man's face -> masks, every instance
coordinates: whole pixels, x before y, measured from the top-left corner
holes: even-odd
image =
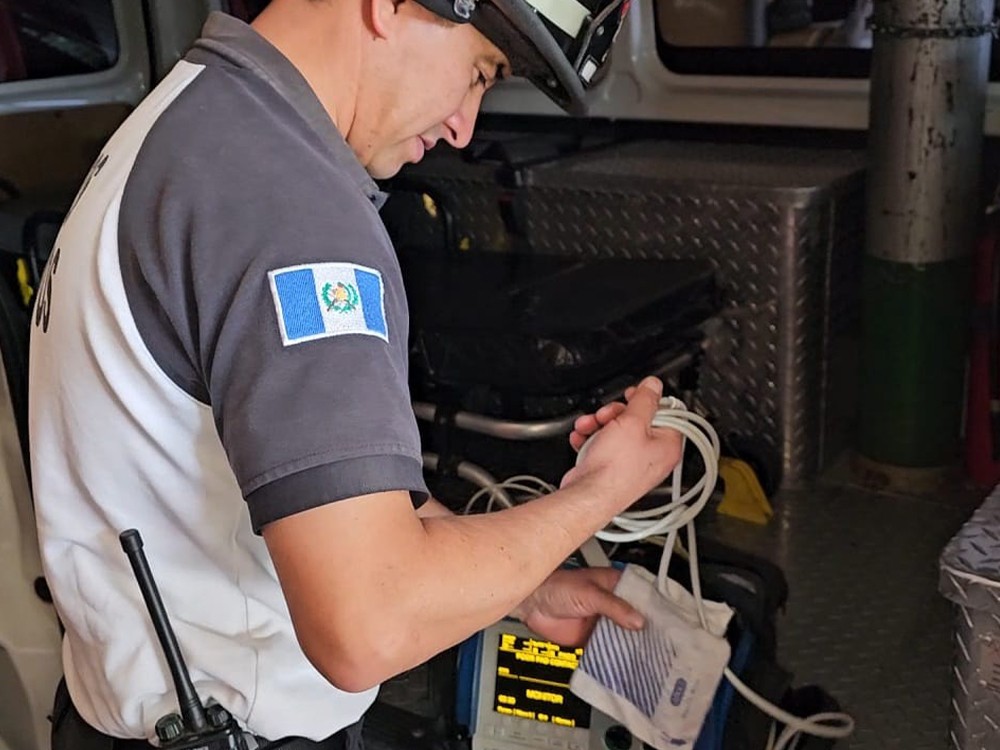
[[[484,92],[510,67],[506,57],[488,40],[469,24],[459,25],[442,22],[413,0],[407,0],[396,7],[388,35],[375,59],[378,69],[369,72],[371,77],[361,89],[356,120],[349,137],[351,145],[373,178],[386,178],[396,174],[404,164],[418,161],[441,139],[460,149],[469,143]]]

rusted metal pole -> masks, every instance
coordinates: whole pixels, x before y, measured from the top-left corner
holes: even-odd
[[[959,458],[962,402],[971,297],[972,261],[981,208],[980,185],[984,113],[995,0],[885,0],[875,3],[872,25],[875,36],[870,96],[868,242],[864,267],[861,402],[857,464],[869,480],[902,487],[935,484]]]

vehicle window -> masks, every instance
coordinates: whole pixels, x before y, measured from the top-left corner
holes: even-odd
[[[655,0],[658,49],[661,60],[671,71],[682,74],[707,75],[825,78],[868,78],[873,40],[867,21],[872,13],[872,0]],[[1000,49],[994,44],[991,68],[991,80],[1000,80]]]
[[[92,73],[113,67],[118,58],[119,46],[111,0],[0,0],[0,82],[37,79]]]

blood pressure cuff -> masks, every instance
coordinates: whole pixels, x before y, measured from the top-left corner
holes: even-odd
[[[670,750],[695,746],[732,651],[725,636],[733,611],[723,603],[703,602],[707,628],[701,626],[694,597],[671,580],[665,593],[658,590],[654,575],[637,566],[627,566],[614,592],[644,615],[646,623],[641,631],[625,630],[606,617],[601,618],[586,645],[580,665],[571,678],[570,687],[573,692],[596,708],[621,722],[632,734],[658,750]]]

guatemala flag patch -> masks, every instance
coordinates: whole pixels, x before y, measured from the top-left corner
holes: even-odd
[[[376,270],[350,263],[319,263],[288,267],[269,271],[268,275],[276,309],[282,342],[286,346],[328,337],[351,334],[372,335],[389,342],[384,306],[384,288],[381,274]]]

